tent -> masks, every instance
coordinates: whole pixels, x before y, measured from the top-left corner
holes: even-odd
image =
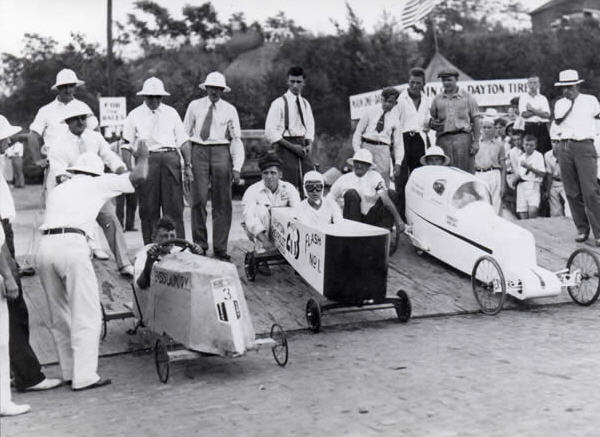
[[[454,69],[458,71],[459,75],[458,80],[461,81],[471,81],[475,80],[455,66],[440,53],[436,51],[425,70],[426,74],[426,82],[439,82],[442,80],[436,76],[440,71],[448,69]]]

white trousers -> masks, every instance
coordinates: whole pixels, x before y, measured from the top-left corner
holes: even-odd
[[[91,253],[85,237],[78,234],[71,233],[67,234],[47,235],[41,237],[36,259],[37,268],[41,282],[47,298],[51,319],[51,330],[55,343],[64,380],[72,380],[72,388],[80,388],[96,382],[101,378],[97,375],[99,344],[101,329],[101,316],[100,299],[97,281],[91,260]]]
[[[501,204],[501,199],[500,195],[501,185],[501,171],[497,169],[481,172],[476,172],[475,176],[486,184],[491,194],[492,205],[496,214],[500,214]]]
[[[246,215],[245,219],[245,223],[242,224],[246,232],[248,237],[255,245],[255,251],[260,253],[264,251],[262,244],[256,237],[260,232],[265,231],[268,235],[270,231],[270,219],[271,221],[270,211],[265,205],[254,205]]]
[[[550,215],[551,217],[560,216],[564,216],[571,217],[570,207],[568,202],[562,181],[554,181],[553,179],[550,189],[549,197]]]
[[[4,296],[0,296],[0,411],[11,402],[10,372],[9,349],[9,318],[7,302]],[[4,287],[3,283],[0,283],[0,288]]]

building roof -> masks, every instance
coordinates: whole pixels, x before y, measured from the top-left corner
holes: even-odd
[[[528,14],[532,15],[536,14],[542,11],[559,5],[570,1],[572,0],[550,0],[532,11]]]

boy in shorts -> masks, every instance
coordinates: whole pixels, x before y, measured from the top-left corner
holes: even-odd
[[[542,154],[536,150],[537,140],[535,136],[527,134],[524,139],[523,146],[524,152],[519,159],[519,166],[517,170],[520,178],[517,184],[516,192],[517,192],[516,210],[520,219],[533,218],[537,217],[540,204],[540,192],[541,184],[545,175],[545,167],[544,158]]]

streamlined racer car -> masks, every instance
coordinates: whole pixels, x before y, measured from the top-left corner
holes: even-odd
[[[496,314],[501,310],[507,293],[519,299],[557,296],[565,286],[574,301],[582,305],[590,305],[595,302],[600,294],[600,261],[592,251],[581,248],[572,253],[564,270],[552,272],[537,265],[535,240],[531,232],[510,221],[496,215],[491,205],[491,198],[486,185],[472,175],[456,168],[441,166],[425,166],[412,171],[406,190],[406,202],[407,232],[413,245],[461,271],[471,275],[473,291],[483,313]]]
[[[410,319],[411,307],[409,298],[404,290],[399,290],[394,297],[386,297],[388,256],[390,243],[390,230],[348,220],[316,228],[298,221],[292,208],[280,207],[271,209],[271,239],[277,249],[277,254],[259,255],[249,251],[246,255],[245,264],[246,275],[249,280],[254,280],[256,276],[256,266],[258,262],[280,263],[282,258],[317,292],[333,302],[322,306],[314,299],[309,299],[306,306],[306,316],[309,327],[313,332],[319,332],[321,324],[321,317],[328,311],[351,307],[357,307],[345,311],[369,310],[395,308],[399,321],[406,322]]]
[[[134,289],[135,304],[134,311],[139,320],[148,328],[158,334],[166,335],[179,344],[183,345],[185,349],[169,350],[166,342],[159,338],[155,346],[155,363],[160,382],[167,383],[169,376],[169,363],[209,356],[240,357],[250,350],[257,350],[262,346],[271,347],[274,358],[278,365],[285,366],[288,359],[288,345],[284,330],[277,324],[272,325],[269,338],[256,338],[237,271],[233,264],[182,251],[186,249],[193,249],[193,245],[185,240],[175,239],[166,241],[161,245],[181,247],[181,251],[170,253],[154,264],[152,268],[150,286],[146,289]]]

